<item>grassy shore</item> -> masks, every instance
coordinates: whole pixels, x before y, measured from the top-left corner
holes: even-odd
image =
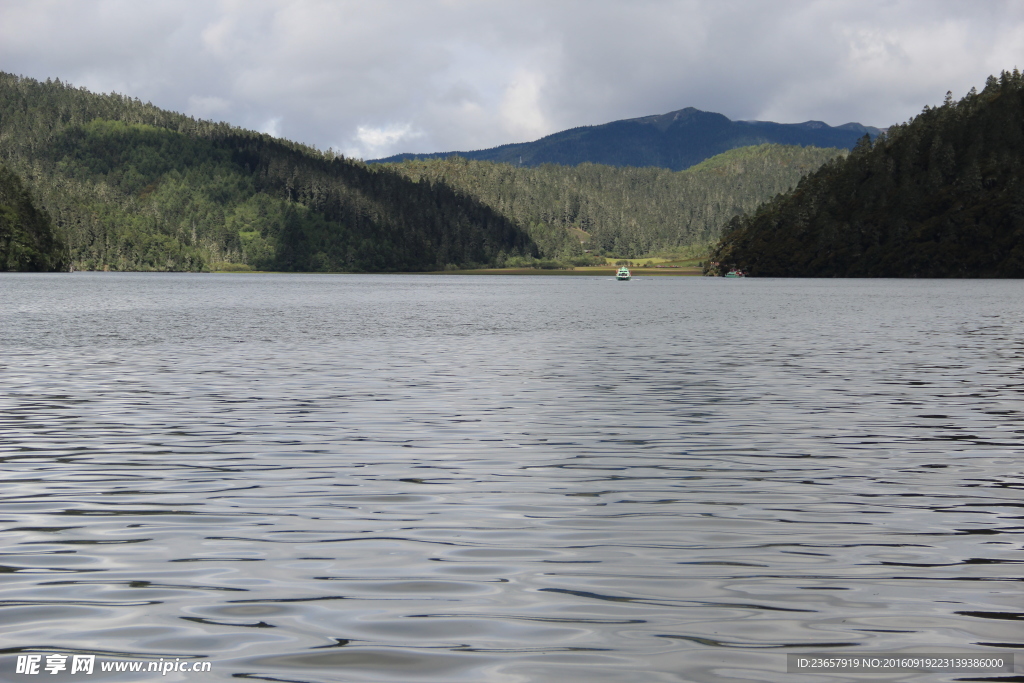
[[[619,267],[592,266],[569,269],[503,268],[437,271],[429,274],[497,275],[521,275],[602,276],[615,277]],[[698,276],[703,275],[701,269],[696,267],[674,268],[654,268],[634,267],[629,269],[633,277],[642,276]]]
[[[607,276],[615,277],[619,266],[607,264],[603,266],[589,266],[566,269],[518,268],[492,268],[434,271],[419,274],[501,275]],[[683,266],[659,267],[630,266],[630,271],[633,276],[701,276],[702,268],[688,264]],[[266,273],[275,271],[256,271],[245,265],[217,263],[207,272],[218,273]]]

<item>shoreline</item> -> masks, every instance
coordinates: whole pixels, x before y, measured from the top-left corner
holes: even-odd
[[[465,269],[434,271],[380,271],[368,272],[334,271],[323,272],[309,271],[272,271],[232,269],[228,270],[187,271],[87,270],[75,270],[70,273],[97,273],[101,272],[112,273],[185,273],[192,272],[198,274],[329,274],[363,275],[376,274],[401,275],[480,275],[545,276],[585,276],[614,277],[619,267],[578,267],[571,269],[502,268]],[[633,277],[643,276],[666,277],[691,277],[703,275],[701,268],[630,268]]]
[[[572,269],[544,269],[524,268],[480,269],[424,272],[419,274],[450,274],[473,275],[529,275],[602,276],[615,277],[619,267],[599,267],[579,267]],[[642,276],[667,276],[671,277],[690,276],[703,276],[701,268],[630,268],[630,272],[633,277]]]

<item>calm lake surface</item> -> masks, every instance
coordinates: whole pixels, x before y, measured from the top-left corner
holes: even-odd
[[[94,654],[96,674],[41,673],[44,680],[532,682],[831,681],[862,679],[849,674],[786,674],[786,653],[1011,652],[1024,647],[1024,496],[1024,281],[799,280],[559,277],[4,273],[0,286],[0,680],[37,680],[15,672],[17,654]],[[210,673],[100,674],[99,661],[211,661]],[[901,674],[867,677],[873,680],[980,680],[968,674]]]

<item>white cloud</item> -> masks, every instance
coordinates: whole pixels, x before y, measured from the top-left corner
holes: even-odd
[[[538,72],[521,71],[507,84],[500,106],[500,114],[505,130],[514,133],[514,137],[521,139],[535,139],[551,132],[552,128],[543,111],[542,87],[545,79],[543,74]]]
[[[281,137],[281,117],[274,117],[264,122],[258,129],[261,132],[274,137]]]
[[[373,158],[381,156],[401,143],[422,136],[422,133],[414,131],[410,124],[379,127],[361,125],[357,127],[354,144],[345,148],[346,156],[361,158]]]
[[[947,89],[961,95],[992,73],[1024,64],[1024,4],[1009,0],[969,3],[952,0],[793,0],[785,3],[740,0],[519,0],[510,3],[461,0],[149,0],[4,0],[0,5],[0,69],[43,79],[56,78],[103,92],[114,90],[172,109],[270,132],[324,148],[330,143],[361,156],[384,156],[399,152],[467,150],[532,139],[558,130],[693,106],[741,119],[852,121],[883,126],[907,119],[927,104],[938,104]]]

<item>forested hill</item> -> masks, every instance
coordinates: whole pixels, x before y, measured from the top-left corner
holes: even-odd
[[[678,171],[688,168],[716,155],[738,147],[777,144],[851,149],[862,135],[879,135],[881,129],[850,123],[835,127],[816,121],[792,124],[757,121],[733,121],[721,114],[687,108],[662,115],[617,121],[601,125],[575,128],[550,135],[533,142],[510,144],[484,150],[425,154],[402,154],[369,162],[380,163],[459,156],[466,159],[500,162],[531,167],[547,163],[573,166],[585,163],[639,167],[659,167]]]
[[[302,271],[431,270],[453,265],[490,264],[508,255],[536,255],[536,246],[518,225],[480,202],[439,184],[417,183],[384,167],[372,167],[301,145],[221,123],[200,121],[116,94],[99,95],[55,81],[41,82],[0,72],[0,161],[25,181],[41,208],[52,218],[57,239],[67,245],[64,258],[80,269],[151,270],[202,270],[212,266]]]
[[[1017,70],[989,78],[982,93],[974,90],[957,103],[949,95],[940,107],[928,107],[908,123],[891,128],[873,144],[864,139],[845,160],[837,158],[803,180],[794,190],[733,221],[711,258],[723,269],[739,268],[754,275],[772,276],[891,277],[1024,277],[1024,79]]]
[[[722,227],[732,218],[793,187],[805,175],[846,150],[776,145],[764,145],[731,150],[684,171],[675,172],[660,168],[626,168],[586,163],[573,167],[548,164],[533,168],[458,158],[406,161],[392,167],[410,178],[448,185],[477,198],[528,229],[546,257],[566,261],[582,255],[579,237],[586,239],[586,248],[629,259],[695,245],[708,245],[719,238]]]
[[[37,207],[33,199],[19,177],[0,164],[0,271],[51,271],[62,270],[68,267],[68,257],[65,246],[55,234],[49,216]]]

